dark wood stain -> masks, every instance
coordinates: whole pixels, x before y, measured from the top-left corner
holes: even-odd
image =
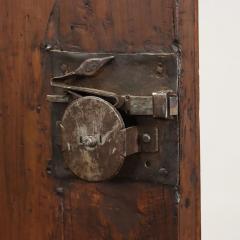
[[[187,240],[200,239],[200,204],[199,181],[198,84],[198,45],[197,22],[197,1],[187,0],[100,0],[84,1],[69,0],[54,2],[50,0],[24,0],[20,1],[0,0],[0,36],[0,130],[0,189],[1,193],[0,204],[0,238],[8,240],[13,239],[25,240],[96,239],[149,239],[172,240],[176,239]],[[116,182],[96,184],[87,184],[76,180],[66,183],[48,176],[46,170],[48,161],[51,156],[50,136],[51,136],[49,106],[45,99],[46,94],[50,92],[49,83],[50,76],[48,59],[42,50],[47,43],[69,50],[88,52],[140,52],[144,51],[159,52],[176,48],[181,54],[182,71],[180,81],[180,131],[181,153],[180,186],[180,204],[176,202],[176,188],[145,183]],[[60,28],[54,27],[54,18],[60,17]],[[63,187],[62,194],[56,193],[56,187]],[[184,199],[189,199],[190,205],[186,208]]]

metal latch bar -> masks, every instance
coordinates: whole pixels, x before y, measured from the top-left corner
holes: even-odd
[[[128,114],[133,115],[151,115],[155,118],[165,118],[167,119],[172,117],[178,115],[178,99],[177,94],[176,94],[171,90],[161,90],[163,91],[154,92],[153,91],[152,96],[126,96],[125,99],[125,104],[124,109]]]
[[[178,98],[176,94],[171,90],[163,90],[152,93],[152,96],[134,96],[130,95],[126,96],[120,96],[117,98],[121,99],[123,103],[118,107],[117,105],[116,107],[124,110],[127,114],[132,115],[150,115],[156,118],[163,118],[167,119],[172,117],[178,115]],[[69,95],[48,95],[47,100],[51,102],[66,102],[70,101]],[[104,96],[107,96],[106,91]]]

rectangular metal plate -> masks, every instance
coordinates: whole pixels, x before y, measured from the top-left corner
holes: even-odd
[[[69,72],[77,68],[84,60],[95,57],[102,57],[111,55],[115,55],[115,60],[105,67],[100,73],[93,77],[79,80],[73,79],[67,80],[66,83],[70,85],[92,88],[113,92],[121,95],[142,96],[143,98],[151,99],[152,93],[161,90],[170,89],[177,92],[178,82],[178,74],[177,57],[175,53],[159,53],[155,54],[151,53],[121,54],[85,53],[67,52],[54,50],[49,53],[52,60],[52,72],[53,76],[58,76],[62,75],[67,71]],[[165,184],[178,185],[179,165],[179,139],[178,126],[179,122],[177,116],[169,120],[163,119],[154,119],[153,116],[142,116],[144,115],[131,116],[122,112],[126,127],[139,126],[139,142],[142,152],[129,156],[125,161],[124,165],[119,174],[115,179],[128,179],[134,181],[148,181]],[[59,101],[58,103],[53,103],[52,112],[53,152],[52,167],[52,171],[55,176],[60,178],[67,177],[74,177],[74,175],[65,167],[59,145],[59,130],[56,124],[61,118],[67,103]],[[153,140],[148,144],[142,142],[142,136],[145,132],[149,133]],[[54,94],[61,94],[62,92],[54,88]],[[128,103],[134,105],[134,98]]]

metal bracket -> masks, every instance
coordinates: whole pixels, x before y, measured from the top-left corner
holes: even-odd
[[[154,92],[153,91],[152,96],[128,96],[124,98],[126,99],[124,109],[128,114],[133,115],[151,115],[155,118],[167,118],[165,119],[171,118],[174,116],[178,115],[178,98],[176,94],[171,90],[161,90],[163,91]]]

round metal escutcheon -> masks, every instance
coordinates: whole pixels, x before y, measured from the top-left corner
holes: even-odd
[[[62,133],[62,147],[64,159],[67,165],[72,171],[76,175],[82,179],[88,181],[103,181],[111,178],[117,174],[122,166],[124,161],[124,157],[123,148],[124,144],[121,130],[125,128],[123,120],[119,112],[108,102],[98,97],[89,96],[80,98],[74,101],[67,107],[63,116],[61,125]]]

